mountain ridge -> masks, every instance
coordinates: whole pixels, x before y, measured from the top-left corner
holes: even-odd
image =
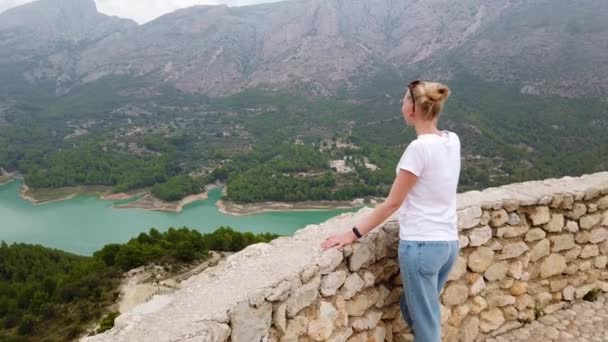
[[[178,10],[141,25],[129,20],[106,16],[98,12],[93,0],[79,1],[76,7],[73,0],[41,0],[0,13],[0,47],[8,47],[0,57],[0,64],[20,63],[17,52],[38,56],[43,62],[30,66],[24,78],[31,84],[46,81],[57,81],[56,92],[62,94],[79,85],[89,83],[111,75],[148,78],[150,83],[165,84],[187,93],[224,96],[253,87],[263,87],[271,90],[290,89],[301,83],[310,93],[330,96],[342,89],[357,87],[357,80],[368,79],[385,70],[401,74],[418,74],[422,77],[449,79],[452,74],[464,70],[485,79],[517,83],[524,92],[565,96],[579,96],[583,94],[581,86],[588,83],[587,93],[595,96],[607,94],[608,67],[601,57],[607,48],[608,26],[592,16],[608,6],[588,0],[576,5],[560,0],[554,2],[521,0],[504,2],[471,0],[455,3],[447,0],[417,1],[365,0],[342,1],[298,0],[238,7],[222,5],[201,5]],[[41,22],[52,29],[34,37],[9,25],[11,17],[35,18],[45,12]],[[61,4],[74,12],[70,17],[75,19],[58,26],[57,15],[49,15],[44,9],[55,4]],[[570,36],[559,40],[566,24],[571,23]],[[574,46],[579,53],[562,53],[570,46]],[[547,5],[557,10],[558,14],[547,13]],[[71,49],[56,46],[66,42]],[[81,21],[73,14],[82,12]],[[569,72],[568,63],[577,66]]]

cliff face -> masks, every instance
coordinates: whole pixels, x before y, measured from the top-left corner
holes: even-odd
[[[342,252],[332,249],[322,252],[319,246],[327,236],[349,229],[369,208],[357,214],[345,214],[318,226],[309,226],[297,232],[294,237],[278,239],[270,243],[251,246],[214,267],[188,280],[182,289],[171,295],[161,296],[117,318],[115,329],[84,341],[204,341],[208,342],[295,341],[302,337],[319,341],[344,341],[350,337],[380,341],[409,333],[399,311],[398,302],[402,289],[397,260],[398,224],[392,219]],[[534,320],[539,312],[552,313],[595,289],[608,290],[608,173],[604,172],[577,178],[549,179],[460,194],[458,198],[458,224],[460,231],[461,253],[441,297],[443,329],[449,340],[472,341],[519,327],[522,321]]]
[[[40,0],[0,14],[0,62],[7,67],[27,60],[26,78],[32,83],[50,81],[58,83],[57,90],[64,91],[75,85],[93,81],[108,75],[123,75],[148,78],[152,84],[162,82],[188,92],[221,95],[237,92],[241,89],[254,86],[282,89],[305,85],[304,89],[316,94],[332,94],[339,89],[353,87],[381,71],[407,72],[413,76],[448,78],[455,72],[470,72],[487,79],[515,82],[533,93],[554,93],[562,95],[606,95],[608,70],[604,56],[608,45],[608,23],[595,14],[608,12],[607,2],[586,0],[575,3],[563,1],[433,0],[426,1],[364,0],[298,0],[235,8],[223,6],[198,6],[177,11],[141,26],[129,21],[98,14],[93,0]]]
[[[31,87],[50,82],[58,92],[65,91],[69,87],[82,80],[82,75],[76,73],[75,65],[80,58],[80,52],[110,37],[122,34],[138,26],[134,21],[111,17],[98,13],[94,0],[41,0],[8,10],[0,14],[0,80],[9,92],[27,89],[20,81],[22,77]]]

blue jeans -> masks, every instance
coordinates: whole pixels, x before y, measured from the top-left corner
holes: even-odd
[[[441,317],[439,295],[447,280],[450,271],[459,253],[459,241],[408,241],[400,240],[398,254],[400,269],[404,290],[400,300],[400,306],[403,317],[414,333],[414,342],[441,342]]]

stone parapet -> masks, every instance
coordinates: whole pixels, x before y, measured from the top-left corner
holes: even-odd
[[[402,289],[397,259],[398,225],[394,218],[344,250],[321,250],[320,245],[327,236],[349,229],[371,209],[363,209],[358,213],[341,215],[323,224],[307,226],[292,237],[282,237],[268,244],[257,244],[231,256],[218,265],[188,280],[182,289],[171,295],[160,296],[117,318],[115,328],[101,335],[85,338],[86,341],[203,341],[207,342],[300,341],[407,341],[412,339],[399,311],[398,302]],[[460,255],[441,296],[444,341],[477,341],[514,329],[580,300],[591,291],[608,291],[608,171],[590,175],[521,183],[458,194],[458,224],[460,231]]]

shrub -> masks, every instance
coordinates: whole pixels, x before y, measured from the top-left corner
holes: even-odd
[[[121,314],[118,312],[111,312],[107,314],[106,314],[100,323],[100,326],[97,331],[98,334],[106,331],[111,329],[114,325],[115,319]]]

